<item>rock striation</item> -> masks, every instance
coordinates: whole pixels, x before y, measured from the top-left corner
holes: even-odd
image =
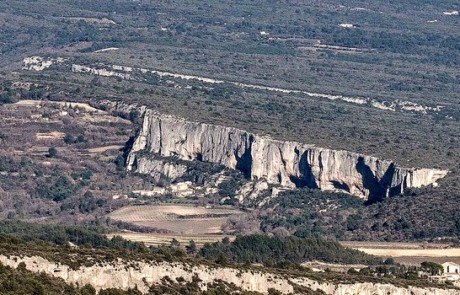
[[[444,177],[449,171],[437,169],[399,167],[394,162],[347,151],[321,148],[309,144],[287,141],[281,141],[235,128],[189,121],[171,116],[161,114],[147,109],[144,114],[142,125],[128,155],[126,168],[131,171],[137,171],[142,157],[146,152],[164,157],[174,156],[184,160],[195,160],[211,162],[242,171],[247,178],[254,180],[263,179],[270,183],[290,188],[299,187],[307,187],[348,193],[366,199],[379,199],[400,194],[407,188],[415,188],[428,185],[436,185],[436,181]],[[141,170],[146,173],[145,164]]]
[[[242,290],[258,292],[268,294],[269,289],[274,289],[284,294],[297,294],[295,287],[300,286],[314,290],[322,291],[326,294],[335,295],[351,294],[370,295],[378,294],[399,295],[426,295],[430,294],[441,295],[459,295],[460,291],[456,289],[424,288],[410,286],[400,287],[390,284],[365,282],[357,283],[347,283],[319,281],[303,276],[294,277],[255,270],[248,270],[225,267],[212,267],[204,265],[191,265],[186,263],[172,262],[159,262],[125,261],[119,259],[113,262],[90,266],[82,266],[77,269],[51,261],[39,256],[25,257],[0,255],[0,263],[17,268],[22,261],[28,270],[36,272],[43,272],[49,275],[61,278],[68,283],[78,284],[80,287],[89,284],[93,285],[97,290],[111,288],[127,289],[137,287],[143,293],[147,293],[150,285],[161,284],[163,278],[167,277],[176,282],[180,278],[188,282],[192,281],[195,275],[201,280],[200,287],[205,291],[208,285],[219,281],[234,285]]]
[[[178,164],[172,163],[167,162],[160,159],[151,159],[147,157],[139,157],[138,159],[136,172],[142,174],[148,174],[157,181],[163,176],[174,180],[175,179],[181,176],[186,172],[187,168],[185,165]]]

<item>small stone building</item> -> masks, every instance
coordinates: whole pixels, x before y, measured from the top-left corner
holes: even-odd
[[[460,272],[460,265],[452,262],[446,262],[442,264],[442,265],[444,269],[444,274],[459,274]]]

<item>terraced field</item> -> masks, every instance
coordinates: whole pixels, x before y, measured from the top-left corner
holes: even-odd
[[[110,217],[115,220],[121,221],[137,225],[149,227],[166,231],[172,234],[195,235],[214,235],[222,233],[221,228],[228,218],[243,214],[241,211],[228,208],[209,208],[184,205],[144,205],[142,206],[129,206],[121,208],[111,213]]]

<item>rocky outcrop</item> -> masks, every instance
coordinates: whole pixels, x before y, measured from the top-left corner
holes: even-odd
[[[275,140],[266,136],[261,136],[234,128],[188,121],[170,116],[159,114],[151,110],[145,110],[143,123],[128,156],[127,163],[127,170],[135,171],[141,161],[139,156],[140,152],[146,152],[165,157],[175,156],[184,160],[198,160],[220,164],[232,169],[237,169],[241,171],[250,179],[264,179],[269,183],[291,188],[298,187],[305,187],[344,192],[366,199],[378,199],[403,193],[404,189],[429,185],[436,185],[436,181],[446,175],[448,171],[436,169],[414,168],[405,168],[397,166],[394,162],[347,151],[321,148],[312,145],[295,142]]]
[[[136,172],[142,174],[148,174],[157,181],[162,177],[165,177],[173,180],[182,176],[186,172],[187,168],[185,165],[167,162],[160,159],[153,159],[146,157],[139,157],[137,163]]]
[[[201,280],[200,287],[205,290],[207,285],[219,281],[234,285],[242,290],[259,292],[267,295],[269,289],[275,289],[285,294],[296,293],[294,286],[301,286],[316,290],[320,290],[327,294],[336,295],[350,294],[371,295],[377,294],[394,295],[426,295],[430,294],[441,295],[459,295],[460,291],[452,289],[426,288],[412,287],[413,286],[400,287],[389,284],[369,283],[338,283],[314,280],[304,276],[295,277],[265,272],[258,270],[242,270],[226,267],[217,268],[204,265],[190,265],[185,263],[124,261],[120,259],[114,262],[91,266],[82,266],[76,270],[64,265],[50,261],[39,256],[23,257],[0,255],[0,262],[5,265],[16,268],[22,261],[28,270],[36,272],[43,272],[50,275],[61,278],[68,283],[78,284],[80,286],[91,284],[97,289],[117,288],[125,289],[137,287],[141,292],[146,293],[152,284],[161,284],[161,278],[168,277],[174,281],[181,278],[188,282],[192,281],[195,275]]]

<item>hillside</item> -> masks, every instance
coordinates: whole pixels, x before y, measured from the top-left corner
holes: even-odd
[[[227,81],[306,91],[311,93],[349,97],[354,99],[331,99],[299,93],[290,93],[246,89],[225,83],[216,86],[202,81],[177,79],[156,74],[143,77],[138,81],[123,81],[120,75],[110,78],[78,73],[72,74],[69,67],[61,66],[46,74],[20,72],[18,80],[42,82],[69,98],[82,99],[109,97],[131,102],[140,102],[165,113],[173,113],[189,119],[236,127],[259,133],[267,133],[279,139],[288,139],[336,149],[343,149],[396,160],[413,165],[454,169],[458,160],[458,77],[458,16],[443,13],[460,9],[456,1],[412,3],[407,1],[391,5],[375,0],[365,4],[353,1],[344,6],[334,1],[307,3],[264,5],[260,2],[244,1],[236,4],[224,2],[205,4],[192,1],[185,4],[118,1],[104,1],[96,6],[86,1],[34,1],[25,9],[20,9],[22,1],[7,0],[0,7],[5,13],[3,39],[16,35],[24,36],[2,46],[2,63],[9,69],[20,69],[22,58],[39,55],[68,58],[70,64],[111,69],[113,65],[146,69]],[[360,103],[369,97],[384,109],[404,100],[415,104],[399,104],[394,112],[373,107],[370,103]],[[340,27],[344,23],[354,23],[353,29]]]
[[[29,231],[25,223],[20,229],[11,223],[8,236],[1,234],[0,239],[1,254],[0,259],[0,285],[6,293],[23,294],[97,294],[137,294],[215,294],[210,292],[222,292],[220,294],[304,294],[342,294],[339,292],[359,292],[359,294],[372,294],[378,290],[384,290],[386,294],[423,294],[427,292],[437,292],[437,294],[458,294],[457,288],[444,284],[432,284],[423,279],[403,277],[413,271],[389,274],[382,277],[378,277],[385,268],[381,266],[365,268],[367,271],[344,273],[330,271],[318,273],[284,259],[269,268],[251,265],[247,262],[243,265],[226,260],[226,254],[220,254],[217,261],[211,257],[203,259],[185,253],[172,243],[168,246],[146,248],[141,246],[136,248],[133,244],[118,238],[109,240],[89,229],[51,227],[42,227],[48,235],[34,236],[26,233],[42,229],[36,225]],[[320,247],[326,247],[330,249],[329,255],[355,255],[355,262],[369,261],[373,257],[335,245],[333,253],[328,241],[296,239],[307,245],[319,244],[320,248],[305,248],[311,255],[324,255]],[[246,243],[246,249],[266,243],[271,247],[266,256],[279,251],[272,245],[289,244],[289,240],[270,240],[255,236],[230,243],[223,241],[224,245],[237,248]],[[77,242],[81,246],[65,243],[59,246],[53,242],[53,232],[67,233],[60,236],[64,239],[72,239],[80,235],[75,233],[85,231],[87,237],[91,232],[92,238]],[[395,265],[394,267],[403,271],[403,266]],[[28,237],[29,241],[23,241],[22,236]],[[239,256],[243,259],[252,259],[246,256]],[[96,241],[106,241],[105,245]],[[8,227],[4,223],[1,228]],[[241,255],[234,251],[233,255]],[[341,258],[333,260],[340,262]]]
[[[342,246],[370,242],[413,242],[415,252],[421,248],[446,249],[458,247],[460,232],[460,2],[456,0],[347,1],[329,0],[223,0],[217,1],[181,0],[2,0],[0,6],[0,294],[138,295],[143,294],[278,294],[449,295],[459,294],[460,277],[434,262],[460,261],[459,257],[410,257],[411,264],[387,256],[377,257]]]

